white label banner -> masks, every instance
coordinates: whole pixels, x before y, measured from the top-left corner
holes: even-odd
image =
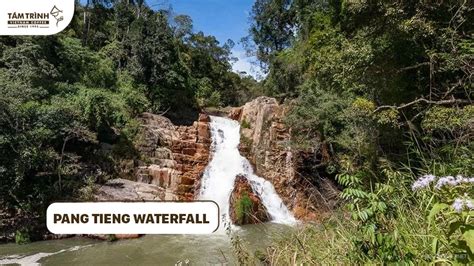
[[[47,226],[49,231],[56,234],[210,234],[216,231],[219,226],[219,207],[214,201],[196,201],[194,202],[100,202],[76,203],[54,203],[49,206],[47,210]]]
[[[0,35],[50,35],[58,33],[65,29],[71,21],[74,15],[75,1],[73,0],[0,0]]]

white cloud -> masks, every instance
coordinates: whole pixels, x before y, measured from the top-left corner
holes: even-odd
[[[235,73],[239,73],[244,72],[249,75],[250,75],[256,79],[256,80],[260,80],[264,78],[265,76],[262,70],[258,64],[256,58],[254,57],[250,57],[246,55],[245,51],[239,50],[233,50],[232,52],[233,56],[237,58],[239,60],[236,62],[232,63],[232,69]]]

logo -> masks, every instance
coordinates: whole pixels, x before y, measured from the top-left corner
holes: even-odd
[[[80,1],[70,0],[61,0],[60,2],[57,0],[28,0],[2,1],[0,0],[0,35],[51,35],[60,32],[66,28],[72,20],[74,13],[75,4]]]
[[[58,9],[55,4],[55,6],[52,9],[50,13],[56,20],[56,27],[58,26],[59,22],[63,21],[64,20],[64,16],[62,15],[63,11]]]
[[[64,16],[62,15],[63,11],[59,9],[55,6],[51,9],[50,13],[40,13],[34,12],[26,13],[22,12],[22,13],[13,12],[8,14],[8,22],[9,28],[49,28],[50,24],[50,15],[56,19],[56,27],[58,27],[59,22],[64,20]]]
[[[8,14],[8,28],[49,28],[49,13],[39,13],[35,12],[29,13],[22,13],[12,12]]]

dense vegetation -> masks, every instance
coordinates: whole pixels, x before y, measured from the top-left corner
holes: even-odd
[[[116,173],[117,161],[125,157],[134,156],[132,143],[138,128],[137,117],[142,112],[164,113],[176,123],[187,123],[195,120],[199,109],[207,106],[238,105],[248,97],[248,88],[255,86],[255,80],[231,72],[231,41],[221,46],[214,36],[208,36],[201,32],[194,32],[191,19],[187,16],[174,14],[166,10],[154,11],[139,1],[89,1],[86,6],[77,6],[74,19],[68,28],[58,35],[45,37],[0,37],[0,216],[3,222],[0,229],[4,235],[10,234],[10,230],[17,230],[17,238],[28,239],[28,231],[34,232],[38,231],[34,226],[45,214],[46,207],[53,200],[74,199],[91,193],[89,184],[103,181]],[[10,224],[6,218],[15,216],[14,224]]]
[[[46,37],[0,37],[0,218],[17,216],[13,224],[0,224],[0,232],[7,234],[13,227],[18,242],[33,241],[34,221],[41,221],[49,202],[88,196],[91,183],[100,182],[115,175],[118,160],[134,155],[132,144],[139,125],[136,118],[143,112],[163,113],[177,123],[193,122],[200,107],[240,105],[262,91],[292,106],[287,121],[294,134],[292,145],[299,149],[319,150],[327,146],[332,159],[314,169],[308,179],[333,178],[338,181],[342,190],[340,207],[322,225],[310,226],[273,246],[268,255],[259,254],[259,259],[278,264],[321,264],[401,262],[424,264],[433,262],[464,263],[473,260],[474,240],[473,214],[474,182],[474,114],[472,77],[474,68],[474,43],[473,4],[469,1],[278,0],[255,0],[248,48],[258,57],[268,74],[261,84],[230,71],[232,41],[221,46],[215,38],[193,30],[191,18],[164,10],[153,10],[141,1],[88,1],[86,6],[77,6],[75,18],[68,29],[58,35]],[[253,258],[239,250],[239,261],[246,262]]]
[[[335,177],[341,186],[341,208],[324,225],[324,229],[312,226],[275,246],[268,259],[278,264],[297,263],[311,264],[356,263],[400,261],[413,263],[446,262],[451,263],[472,261],[474,249],[474,166],[474,114],[472,77],[474,72],[474,7],[470,1],[428,1],[272,0],[257,0],[253,9],[253,22],[250,32],[256,45],[255,52],[269,73],[263,85],[267,94],[277,97],[293,106],[286,122],[294,129],[294,145],[301,148],[318,150],[325,146],[331,151],[332,159],[325,164],[324,171],[315,169],[313,177]]]

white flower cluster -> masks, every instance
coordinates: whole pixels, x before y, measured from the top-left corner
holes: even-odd
[[[460,184],[474,184],[474,177],[464,177],[460,175],[455,176],[457,177],[450,176],[446,176],[437,178],[436,176],[429,174],[430,175],[425,175],[421,177],[413,183],[412,188],[413,191],[421,190],[430,186],[430,184],[436,182],[435,186],[435,189],[439,190],[444,187],[447,186],[452,186],[452,187],[456,186]]]
[[[472,199],[466,198],[457,198],[453,203],[451,206],[455,211],[460,213],[461,212],[465,209],[472,210],[474,210],[474,204]]]
[[[436,180],[436,176],[429,174],[431,175],[425,175],[421,177],[413,183],[412,188],[413,191],[415,191],[423,189],[427,187],[433,182]]]
[[[474,182],[474,178],[463,177],[460,175],[455,176],[457,177],[450,176],[442,177],[440,178],[435,186],[436,189],[440,189],[444,186],[456,186],[460,184],[467,183],[465,184],[469,183],[473,184]]]
[[[415,191],[421,190],[429,187],[433,182],[435,190],[440,190],[445,187],[453,187],[457,186],[461,184],[474,184],[474,177],[464,177],[458,174],[456,177],[450,176],[439,177],[439,178],[434,175],[428,174],[421,177],[412,184],[412,190]],[[474,201],[465,193],[464,196],[460,198],[455,199],[451,206],[455,211],[459,213],[466,209],[467,210],[474,210]]]

